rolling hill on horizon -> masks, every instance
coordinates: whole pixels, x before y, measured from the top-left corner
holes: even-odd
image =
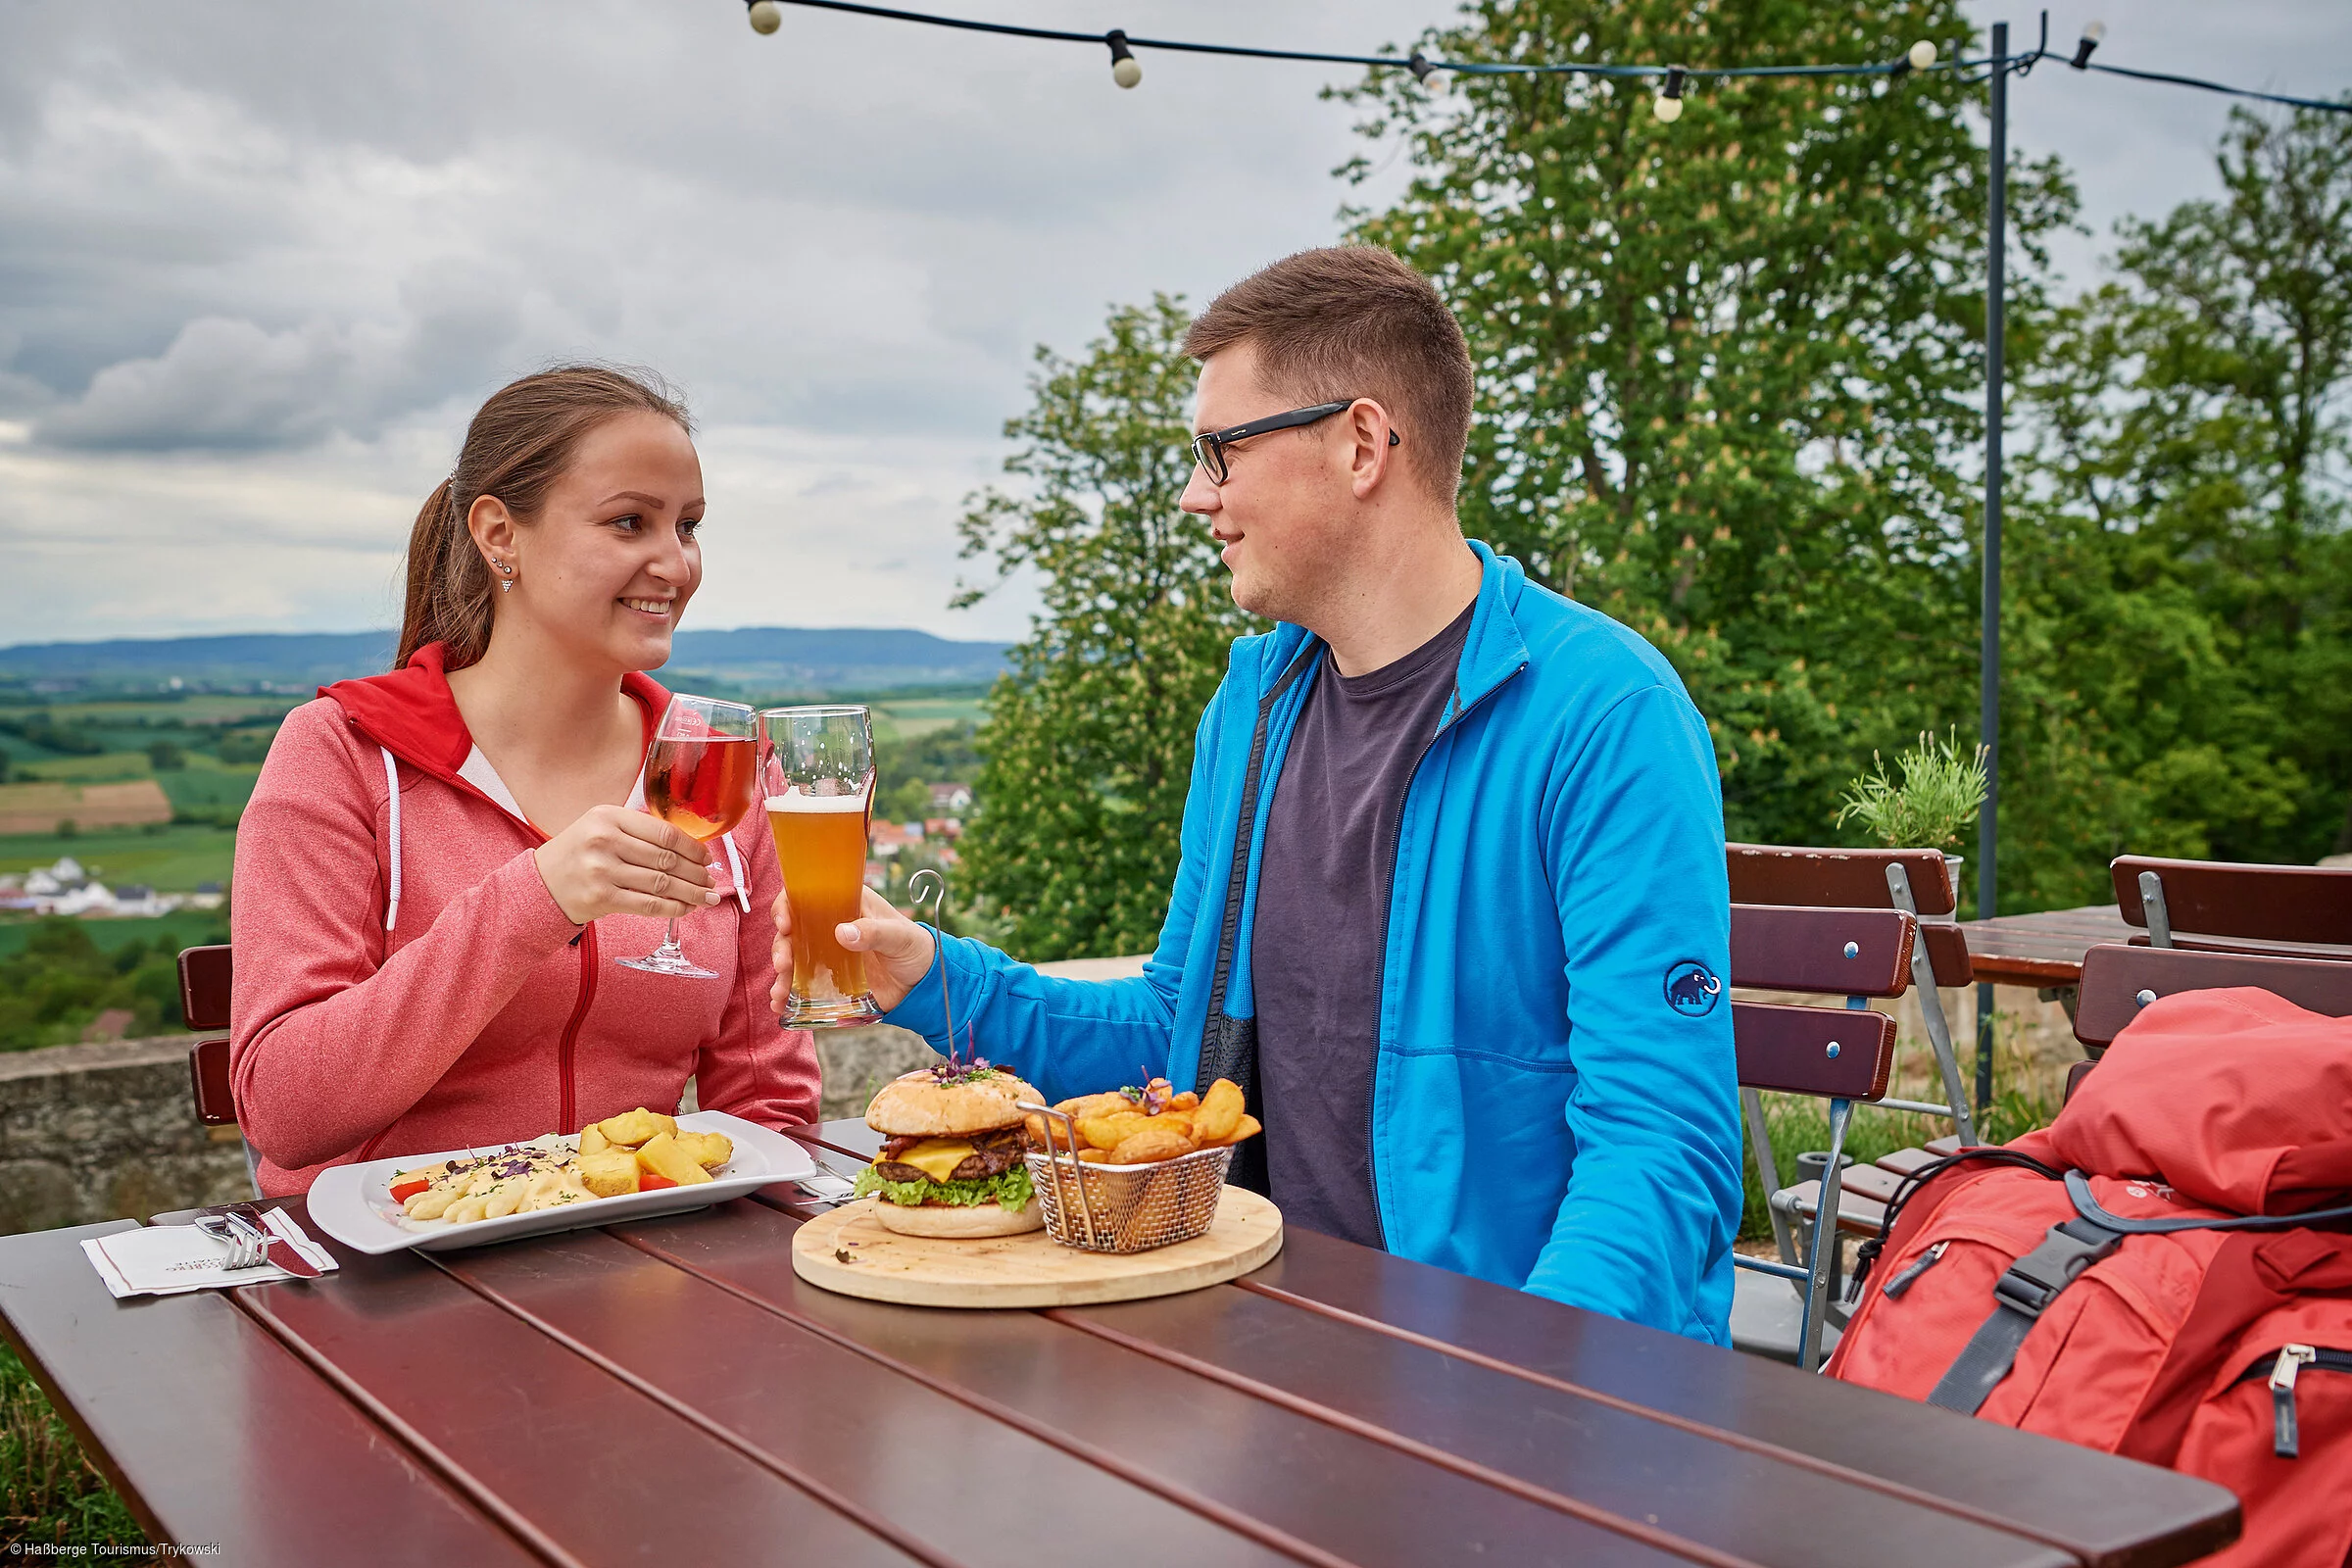
[[[348,633],[262,633],[0,646],[0,679],[60,692],[85,687],[165,687],[175,679],[192,688],[301,690],[388,668],[396,638],[390,629]],[[663,672],[673,679],[688,672],[712,675],[736,685],[810,692],[985,684],[1004,671],[1007,643],[949,640],[912,628],[756,628],[679,631]]]

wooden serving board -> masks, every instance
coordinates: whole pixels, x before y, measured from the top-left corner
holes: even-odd
[[[1282,1248],[1281,1213],[1270,1200],[1245,1189],[1228,1186],[1222,1192],[1215,1220],[1205,1234],[1189,1241],[1130,1255],[1092,1252],[1059,1246],[1043,1229],[1015,1236],[964,1241],[910,1237],[885,1230],[870,1215],[874,1199],[859,1200],[801,1224],[793,1240],[793,1263],[798,1276],[821,1288],[856,1297],[898,1303],[965,1308],[1031,1308],[1109,1302],[1181,1293],[1231,1280],[1269,1261]]]

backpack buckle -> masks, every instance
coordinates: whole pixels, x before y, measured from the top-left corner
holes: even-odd
[[[2034,1250],[2018,1257],[1994,1284],[1994,1295],[1999,1303],[2030,1318],[2037,1317],[2083,1270],[2114,1252],[2124,1240],[2122,1235],[2078,1217],[2053,1226]]]

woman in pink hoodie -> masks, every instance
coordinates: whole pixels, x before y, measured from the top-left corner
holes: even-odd
[[[693,1076],[700,1104],[779,1128],[814,1118],[819,1075],[810,1035],[778,1029],[768,1006],[777,867],[763,812],[752,812],[733,833],[702,846],[644,811],[643,760],[667,695],[641,671],[666,662],[674,628],[701,579],[702,478],[685,409],[658,387],[604,368],[565,368],[523,378],[494,395],[473,419],[454,471],[423,505],[411,537],[405,620],[392,673],[335,684],[286,717],[240,824],[233,889],[232,1079],[240,1122],[270,1195],[301,1194],[326,1165],[564,1133],[638,1105],[671,1110]],[[686,953],[717,981],[641,973],[612,960],[652,951],[674,915]]]

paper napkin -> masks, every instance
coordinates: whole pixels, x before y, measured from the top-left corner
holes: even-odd
[[[228,1245],[189,1225],[162,1225],[122,1231],[82,1241],[81,1247],[113,1296],[166,1295],[292,1279],[294,1274],[269,1263],[236,1270],[227,1269]],[[280,1210],[266,1210],[263,1222],[324,1272],[339,1267],[332,1255]]]

